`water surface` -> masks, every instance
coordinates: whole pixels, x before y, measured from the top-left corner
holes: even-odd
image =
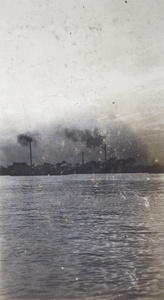
[[[33,300],[86,299],[90,300],[117,299],[129,300],[134,299],[164,299],[164,174],[103,174],[89,175],[15,177],[1,176],[0,181],[1,194],[0,199],[0,206],[1,264],[0,268],[1,280],[0,300]]]

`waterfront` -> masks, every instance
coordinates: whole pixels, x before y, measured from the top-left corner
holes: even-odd
[[[0,181],[1,190],[0,203],[1,224],[0,228],[1,242],[1,283],[0,300],[33,299],[57,300],[76,299],[117,299],[127,300],[134,299],[157,299],[162,300],[164,296],[164,182],[164,174],[148,174],[108,174],[86,175],[14,177],[1,176]]]

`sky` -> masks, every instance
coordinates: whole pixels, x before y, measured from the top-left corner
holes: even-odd
[[[132,154],[126,151],[128,156],[143,156],[143,161],[147,152],[147,161],[164,163],[164,102],[163,98],[164,94],[164,37],[163,33],[164,21],[164,0],[158,0],[63,0],[13,0],[0,0],[0,76],[1,80],[0,89],[0,166],[27,158],[26,150],[17,142],[17,135],[22,133],[37,134],[39,154],[34,153],[36,162],[63,160],[64,155],[69,161],[71,153],[80,152],[84,145],[71,145],[64,134],[64,128],[80,130],[93,130],[98,127],[100,134],[104,135],[109,149],[108,157],[115,155],[121,158],[123,154],[122,149],[127,147],[128,143],[133,143]],[[135,145],[138,152],[134,154]],[[26,156],[21,156],[23,151]]]

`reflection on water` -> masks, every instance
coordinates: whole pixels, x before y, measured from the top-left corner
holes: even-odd
[[[161,173],[157,175],[137,174],[107,174],[99,175],[82,175],[35,177],[1,177],[1,199],[0,203],[1,223],[1,287],[0,300],[31,299],[100,299],[145,299],[164,299],[164,203],[163,199],[164,185],[164,177]]]

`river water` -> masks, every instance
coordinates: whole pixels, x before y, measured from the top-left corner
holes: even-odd
[[[159,299],[164,300],[164,174],[100,174],[94,175],[89,174],[85,175],[16,177],[0,176],[0,273],[0,300],[33,300],[86,299],[90,300],[117,299],[127,300],[136,299]]]

